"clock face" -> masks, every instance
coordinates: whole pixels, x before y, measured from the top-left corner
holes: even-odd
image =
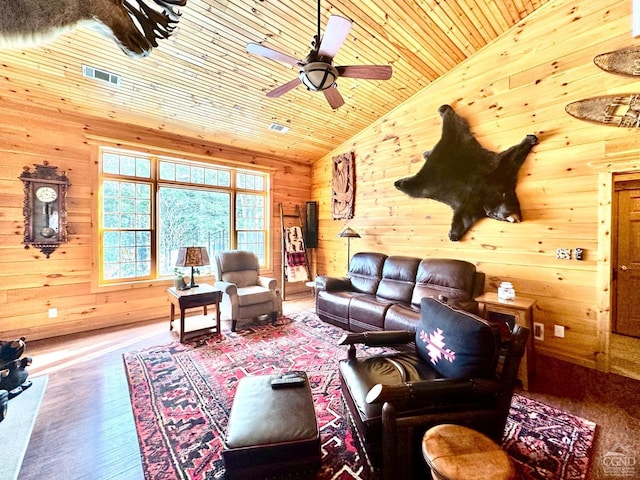
[[[38,200],[46,203],[54,201],[58,197],[57,191],[53,188],[48,186],[44,186],[38,188],[35,193]]]
[[[43,227],[40,231],[40,235],[45,238],[50,238],[56,235],[56,231],[52,228],[47,226],[48,227]]]

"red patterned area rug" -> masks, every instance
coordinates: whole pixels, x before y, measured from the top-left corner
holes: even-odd
[[[241,377],[294,370],[305,370],[309,378],[321,434],[322,464],[317,480],[366,480],[368,476],[354,443],[354,439],[343,421],[339,380],[336,367],[337,360],[346,357],[346,348],[337,346],[337,341],[346,332],[321,321],[311,312],[303,312],[287,318],[280,318],[275,324],[267,323],[236,332],[225,332],[221,335],[186,344],[173,343],[124,354],[134,417],[140,445],[143,468],[146,480],[200,479],[224,479],[224,467],[221,457],[222,443],[237,382]],[[504,445],[516,463],[522,479],[570,480],[585,479],[596,424],[564,413],[516,394],[505,432]],[[367,349],[372,353],[381,349]]]
[[[513,398],[503,438],[503,447],[514,461],[522,479],[543,480],[584,480],[587,474],[596,427],[595,423],[575,416],[523,396],[515,394]]]

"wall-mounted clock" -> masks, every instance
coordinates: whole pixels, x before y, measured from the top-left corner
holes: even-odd
[[[33,246],[39,249],[49,258],[50,254],[62,243],[67,243],[67,229],[66,194],[70,183],[65,173],[59,174],[56,167],[50,166],[46,161],[41,165],[34,164],[35,170],[31,172],[29,167],[25,167],[20,177],[24,184],[24,204],[23,208],[25,229],[23,245],[27,248]]]

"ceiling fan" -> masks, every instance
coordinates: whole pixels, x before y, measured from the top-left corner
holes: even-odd
[[[392,77],[392,67],[388,65],[371,65],[333,66],[333,59],[345,40],[352,26],[351,20],[334,15],[329,18],[324,36],[320,37],[320,0],[318,0],[318,30],[311,44],[313,48],[304,60],[299,60],[293,57],[255,43],[249,43],[246,48],[248,53],[255,54],[290,65],[300,67],[298,77],[268,92],[267,96],[272,98],[278,97],[302,84],[312,91],[322,91],[331,107],[336,109],[345,104],[343,97],[337,89],[336,81],[338,77],[378,80],[386,80]]]

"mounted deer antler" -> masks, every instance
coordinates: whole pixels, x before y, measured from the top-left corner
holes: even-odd
[[[130,57],[146,57],[154,47],[158,47],[157,40],[169,37],[177,25],[181,14],[175,6],[184,6],[188,0],[3,0],[0,3],[0,49],[33,47],[52,40],[60,34],[80,26],[89,26],[108,36],[112,36],[121,49]]]

